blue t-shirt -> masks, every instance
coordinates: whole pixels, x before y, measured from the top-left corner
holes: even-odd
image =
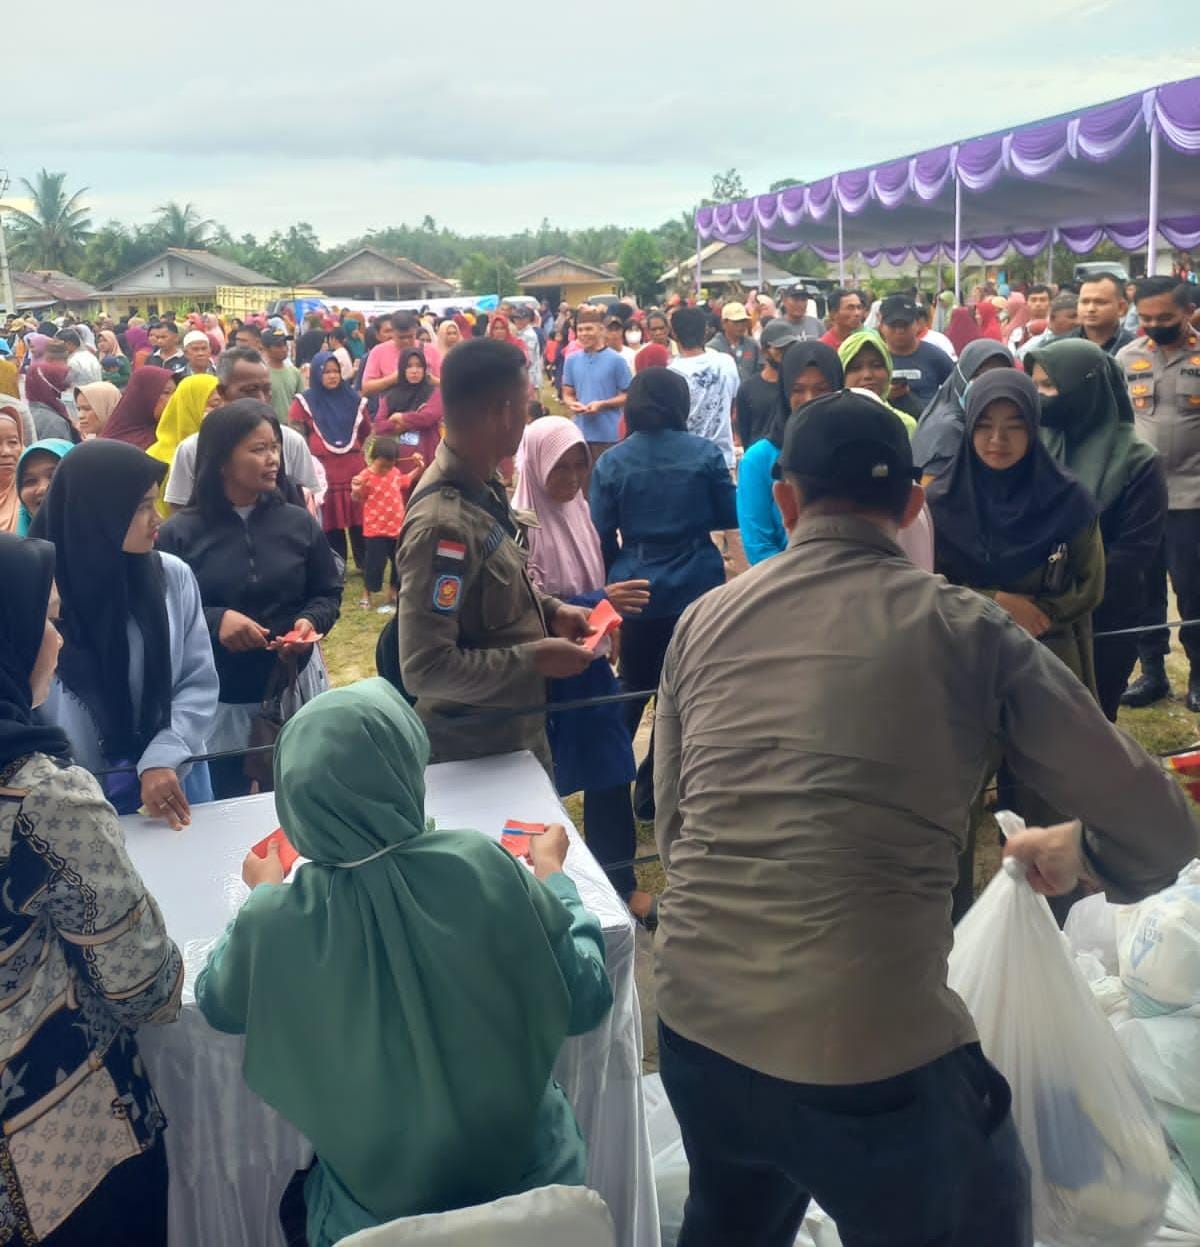
[[[632,379],[628,363],[620,354],[606,347],[598,352],[578,351],[566,359],[563,383],[574,390],[577,401],[587,403],[611,399],[627,390]],[[621,408],[611,408],[599,413],[575,416],[576,423],[587,442],[609,443],[617,442]]]
[[[762,437],[745,452],[739,466],[736,500],[744,553],[751,567],[786,549],[787,534],[773,496],[773,468],[780,454],[779,449],[767,437]]]
[[[920,342],[914,353],[907,355],[893,354],[893,377],[904,377],[908,382],[910,391],[923,407],[927,406],[954,368],[954,363],[943,350],[926,342]]]

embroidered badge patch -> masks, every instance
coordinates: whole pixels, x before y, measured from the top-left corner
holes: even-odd
[[[440,559],[447,559],[459,562],[464,560],[466,552],[466,544],[444,539],[440,539],[436,545],[435,556]]]
[[[435,610],[441,613],[452,613],[457,609],[462,583],[462,577],[451,575],[441,575],[435,582],[433,594],[433,605]]]
[[[1130,371],[1139,372],[1150,370],[1153,366],[1151,361],[1142,358],[1133,360],[1130,365]]]

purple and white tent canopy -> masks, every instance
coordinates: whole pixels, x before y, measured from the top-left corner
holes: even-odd
[[[748,199],[699,208],[695,218],[698,240],[740,243],[752,237],[771,250],[786,252],[806,248],[829,263],[860,253],[868,264],[902,263],[910,256],[925,265],[940,255],[951,261],[971,253],[990,262],[1012,248],[1029,257],[1059,240],[1078,254],[1091,250],[1105,237],[1128,251],[1149,245],[1153,262],[1157,232],[1183,250],[1200,246],[1200,132],[1200,77],[1156,87],[1075,113],[960,142]]]

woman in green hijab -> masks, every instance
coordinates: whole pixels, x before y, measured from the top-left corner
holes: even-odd
[[[917,426],[917,420],[888,403],[894,362],[888,348],[879,334],[872,330],[863,329],[851,334],[838,347],[838,355],[844,370],[846,388],[865,389],[876,395],[903,423],[911,438]]]
[[[292,843],[309,860],[285,886],[277,858],[248,858],[244,874],[254,890],[196,980],[196,1002],[215,1029],[247,1035],[243,1074],[248,1085],[307,1135],[318,1157],[303,1186],[309,1244],[324,1247],[351,1233],[395,1218],[464,1207],[550,1183],[583,1184],[586,1154],[570,1105],[550,1074],[564,1038],[595,1027],[612,1006],[601,929],[560,867],[566,850],[550,831],[536,847],[536,877],[495,842],[474,831],[431,830],[424,816],[425,732],[415,714],[387,681],[372,679],[323,694],[303,707],[281,731],[274,761],[277,811]]]
[[[1105,555],[1105,594],[1092,619],[1096,634],[1136,627],[1144,621],[1148,594],[1147,574],[1164,539],[1167,505],[1166,474],[1155,449],[1137,437],[1132,405],[1120,366],[1098,346],[1084,339],[1065,339],[1028,352],[1023,361],[1041,395],[1041,438],[1051,454],[1083,484],[1098,504]],[[1137,656],[1136,637],[1099,637],[1094,644],[1095,677],[1099,701],[1107,717],[1115,722],[1120,701]]]

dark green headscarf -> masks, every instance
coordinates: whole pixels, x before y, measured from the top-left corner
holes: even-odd
[[[1098,346],[1084,339],[1065,339],[1028,352],[1023,362],[1028,373],[1040,364],[1058,391],[1057,398],[1042,400],[1041,438],[1056,460],[1068,468],[1095,498],[1102,514],[1121,496],[1129,481],[1158,452],[1136,436],[1133,408],[1120,366]]]
[[[391,685],[378,677],[325,693],[306,704],[282,729],[275,756],[276,809],[290,840],[311,862],[300,867],[293,884],[256,887],[195,988],[198,1002],[213,1026],[246,1032],[243,1074],[248,1085],[299,1128],[338,1183],[326,1184],[330,1199],[350,1198],[380,1221],[488,1201],[516,1189],[533,1153],[534,1123],[568,1025],[569,995],[552,948],[571,927],[566,908],[499,845],[475,831],[428,830],[423,809],[428,741],[418,718]]]

